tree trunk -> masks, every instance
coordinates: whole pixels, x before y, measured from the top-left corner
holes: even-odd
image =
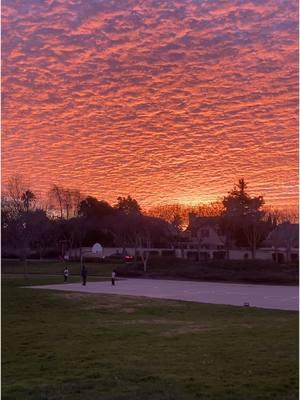
[[[278,252],[276,247],[275,250],[275,263],[278,264]]]
[[[200,264],[200,243],[198,243],[198,253],[197,251],[198,257],[198,261]]]
[[[80,264],[81,268],[83,264],[83,254],[81,244],[80,245]]]
[[[286,248],[286,260],[287,264],[290,263],[290,257],[291,259],[290,255],[291,251],[290,250],[290,246],[289,244]]]
[[[27,259],[26,250],[24,250],[23,253],[23,266],[24,270],[23,271],[25,280],[27,277]]]
[[[148,272],[147,271],[147,265],[149,257],[149,253],[147,250],[146,254],[143,252],[141,252],[142,254],[143,268],[144,266],[144,273]]]
[[[230,258],[230,243],[228,238],[226,236],[225,245],[226,259],[229,260]]]
[[[255,224],[253,224],[252,237],[253,235],[252,240],[252,259],[255,260],[256,256],[256,249],[257,239],[256,228]]]
[[[26,280],[27,276],[27,259],[24,259],[23,263],[24,261],[24,271],[23,274],[24,272],[24,277]]]
[[[134,261],[137,262],[137,248],[135,244],[134,253]]]

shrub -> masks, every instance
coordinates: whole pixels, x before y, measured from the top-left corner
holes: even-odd
[[[117,276],[124,277],[139,277],[144,275],[143,266],[143,264],[138,262],[136,263],[124,264],[115,268],[115,269]]]
[[[40,259],[40,254],[38,253],[31,253],[28,257],[28,259]]]
[[[19,259],[20,257],[20,256],[14,253],[4,253],[6,254],[2,254],[1,257],[4,259]]]
[[[136,263],[125,265],[116,269],[119,276],[135,277],[144,276],[156,278],[195,279],[205,281],[242,282],[278,284],[298,284],[298,268],[294,265],[288,265],[276,264],[272,261],[254,260],[206,260],[199,263],[188,260],[180,259],[173,257],[158,257],[152,256],[149,260],[146,273],[144,273],[142,263]]]
[[[47,249],[43,252],[42,256],[44,257],[42,258],[54,258],[56,259],[60,257],[60,251],[58,249],[52,248],[54,249]]]

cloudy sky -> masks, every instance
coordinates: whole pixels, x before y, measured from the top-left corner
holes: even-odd
[[[29,0],[2,0],[2,183],[15,172],[30,177],[32,188],[43,195],[53,182],[69,188],[79,188],[85,193],[113,203],[119,195],[132,195],[145,207],[160,203],[212,201],[227,193],[237,179],[243,176],[249,183],[250,194],[264,194],[267,203],[277,206],[295,204],[297,195],[298,85],[298,4],[295,0]]]

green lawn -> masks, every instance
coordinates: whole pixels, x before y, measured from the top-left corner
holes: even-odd
[[[7,260],[3,259],[1,267],[2,267],[2,273],[9,274],[44,274],[46,275],[59,274],[63,277],[63,271],[66,265],[69,266],[70,276],[75,275],[75,276],[80,274],[80,262],[74,262],[66,263],[59,261],[52,261],[30,260],[25,263],[18,260]],[[111,276],[111,271],[118,266],[122,267],[126,264],[112,263],[85,263],[88,270],[89,275],[107,276]]]
[[[274,311],[150,299],[122,296],[88,294],[27,289],[19,287],[23,285],[61,282],[61,277],[32,277],[28,278],[3,276],[2,281],[2,399],[50,400],[99,400],[188,400],[192,399],[215,400],[289,400],[298,399],[298,316],[297,312]]]

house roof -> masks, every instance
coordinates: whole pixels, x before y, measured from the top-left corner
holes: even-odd
[[[279,246],[286,246],[288,245],[294,247],[298,247],[299,245],[299,224],[284,223],[279,225],[268,235],[266,242],[270,244],[270,245]]]
[[[183,236],[190,237],[191,236],[196,238],[198,230],[203,228],[206,229],[211,229],[214,231],[214,235],[210,235],[209,237],[205,237],[201,238],[201,244],[224,244],[225,238],[224,236],[221,236],[218,230],[219,224],[219,217],[200,217],[196,215],[191,213],[189,216],[189,224],[186,230],[183,234]]]
[[[201,217],[194,214],[189,214],[189,224],[188,229],[189,229],[208,226],[215,227],[219,224],[219,217]]]

